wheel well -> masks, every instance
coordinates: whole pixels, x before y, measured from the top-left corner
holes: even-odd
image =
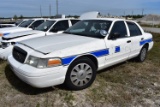
[[[98,68],[98,62],[96,58],[97,57],[95,57],[91,55],[85,55],[81,56],[75,59],[74,60],[72,63],[76,60],[81,59],[79,58],[85,57],[90,58],[88,59],[92,60],[96,67],[97,70]]]
[[[146,47],[148,50],[149,46],[149,43],[147,43],[142,47]]]

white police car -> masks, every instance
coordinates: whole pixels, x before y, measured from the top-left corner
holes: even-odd
[[[22,80],[32,86],[41,88],[53,86],[64,83],[71,89],[78,90],[86,88],[92,84],[95,79],[97,71],[124,61],[132,58],[137,57],[138,60],[142,62],[146,59],[147,52],[153,47],[152,35],[149,33],[145,33],[141,27],[135,22],[131,21],[127,21],[122,19],[97,18],[93,19],[84,20],[80,21],[73,26],[67,30],[62,34],[58,34],[58,36],[50,36],[33,39],[26,41],[21,42],[15,45],[13,49],[12,55],[8,56],[8,61],[12,69],[17,76]]]
[[[45,20],[47,21],[43,23],[34,30],[28,31],[19,32],[10,34],[2,37],[2,40],[0,50],[0,58],[6,60],[8,56],[8,55],[12,53],[12,49],[15,44],[15,43],[20,41],[29,39],[34,38],[50,35],[54,34],[61,33],[65,30],[72,26],[74,24],[78,22],[80,20],[74,19],[69,19],[65,18],[67,19],[59,18],[61,19],[51,19]]]

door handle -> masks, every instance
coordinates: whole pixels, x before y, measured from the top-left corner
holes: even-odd
[[[128,40],[127,43],[131,43],[131,40]]]
[[[141,40],[144,40],[144,38],[141,38]]]

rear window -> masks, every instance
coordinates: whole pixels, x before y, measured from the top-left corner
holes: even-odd
[[[138,26],[136,24],[132,22],[127,22],[128,28],[129,26],[130,36],[138,36],[142,35],[142,33]]]
[[[71,20],[72,25],[73,25],[79,21],[80,20]]]

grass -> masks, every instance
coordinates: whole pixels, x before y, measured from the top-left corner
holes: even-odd
[[[58,107],[65,106],[67,107],[76,106],[80,107],[85,106],[105,106],[103,107],[111,106],[115,106],[119,107],[120,106],[124,107],[135,106],[159,106],[160,104],[159,98],[160,98],[160,59],[160,34],[153,34],[155,43],[153,48],[148,54],[147,60],[143,63],[139,63],[132,61],[128,61],[106,69],[98,72],[96,79],[92,86],[84,90],[80,91],[70,91],[65,89],[63,85],[54,87],[55,88],[50,88],[40,89],[34,88],[26,84],[16,77],[10,69],[6,61],[0,61],[0,100],[0,105],[4,107],[11,107],[9,106],[15,107],[19,106],[39,107]]]

